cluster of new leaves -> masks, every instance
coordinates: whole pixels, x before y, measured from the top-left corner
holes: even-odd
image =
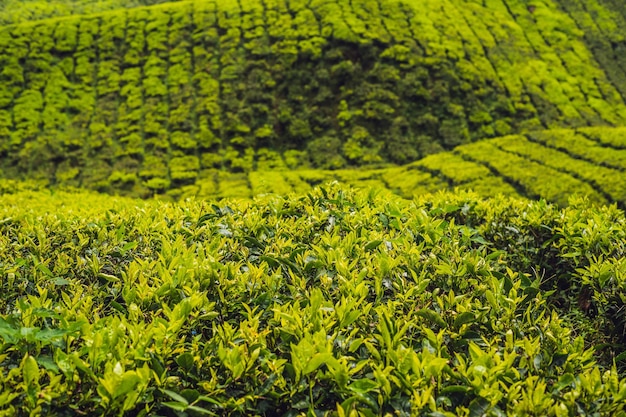
[[[594,208],[579,200],[566,210],[540,202],[499,199],[481,202],[475,194],[445,195],[409,203],[389,196],[358,193],[331,185],[297,197],[275,197],[247,202],[188,202],[178,205],[115,199],[96,195],[21,191],[3,195],[0,214],[0,412],[9,415],[58,415],[66,413],[97,415],[326,415],[330,416],[421,415],[459,416],[490,415],[624,415],[626,380],[623,375],[626,286],[626,218],[617,208]]]

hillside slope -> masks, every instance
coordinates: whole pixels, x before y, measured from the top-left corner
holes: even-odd
[[[73,16],[0,28],[0,168],[6,178],[35,178],[107,191],[125,188],[135,195],[148,195],[193,184],[213,169],[246,172],[272,163],[292,167],[336,168],[413,161],[425,155],[482,138],[557,127],[626,124],[626,110],[620,76],[604,69],[590,48],[586,28],[552,1],[533,1],[534,8],[519,0],[464,1],[452,0],[265,1],[190,1],[120,10],[85,16]],[[617,13],[606,8],[601,21],[610,45],[622,45],[609,23],[619,21]]]
[[[601,204],[615,203],[621,208],[626,208],[626,184],[623,180],[626,170],[626,128],[593,128],[561,129],[532,132],[522,135],[512,135],[459,146],[452,151],[431,155],[407,165],[382,169],[278,172],[259,171],[243,176],[239,174],[221,175],[225,184],[219,187],[219,175],[216,182],[201,180],[193,187],[186,188],[187,195],[207,196],[220,196],[221,191],[227,196],[250,196],[265,192],[283,193],[291,191],[302,192],[315,185],[334,180],[357,187],[386,189],[408,199],[442,190],[472,190],[485,197],[500,195],[520,196],[532,199],[542,198],[566,207],[569,199],[575,195],[587,197],[590,202]],[[246,179],[237,187],[230,186],[235,178]]]

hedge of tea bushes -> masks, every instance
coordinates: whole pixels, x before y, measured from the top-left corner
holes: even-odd
[[[412,1],[381,0],[288,2],[282,0],[237,2],[229,0],[176,2],[8,25],[0,29],[0,167],[5,177],[37,180],[137,196],[148,196],[193,185],[216,170],[247,173],[268,166],[325,168],[330,169],[406,162],[474,140],[553,127],[625,124],[626,110],[618,82],[609,77],[586,44],[586,34],[568,14],[551,1],[537,1],[533,13],[522,0],[500,0],[487,3],[466,0]]]
[[[171,2],[179,0],[128,0],[124,1],[120,0],[4,0],[0,6],[0,25],[9,25],[58,17],[72,15],[81,15],[97,13],[105,11]]]
[[[436,194],[410,202],[382,194],[357,192],[330,184],[303,195],[219,202],[189,201],[178,204],[139,201],[85,193],[19,191],[0,198],[0,414],[5,415],[292,415],[364,416],[385,415],[623,415],[626,396],[624,323],[626,217],[614,207],[597,208],[580,199],[564,210],[550,204],[503,198],[484,200],[475,194]]]
[[[626,203],[626,193],[620,180],[624,173],[626,156],[624,129],[582,128],[577,130],[556,130],[504,137],[461,146],[452,151],[428,156],[414,163],[402,166],[373,169],[305,170],[264,169],[245,173],[233,173],[216,169],[205,171],[196,183],[171,190],[162,195],[156,195],[156,199],[172,201],[193,198],[212,200],[226,198],[247,198],[268,194],[286,195],[292,193],[305,194],[318,185],[333,181],[359,188],[385,190],[410,200],[417,196],[442,190],[472,190],[484,197],[502,195],[544,199],[567,207],[569,198],[575,195],[586,195],[590,201],[599,204],[615,203],[622,209]],[[13,193],[22,190],[43,190],[50,187],[45,181],[22,182],[11,180],[0,180],[0,192]],[[58,184],[50,188],[54,192],[70,188]]]
[[[401,168],[393,168],[386,171],[397,175],[384,174],[389,180],[387,186],[408,199],[426,189],[432,192],[438,189],[472,189],[484,196],[503,195],[519,195],[534,199],[542,198],[565,207],[572,195],[586,196],[590,201],[600,204],[614,204],[623,209],[626,205],[626,190],[621,179],[625,173],[626,143],[626,130],[622,128],[580,128],[575,130],[569,129],[556,129],[502,137],[460,146],[453,151],[429,156],[417,162]],[[394,188],[403,178],[407,179],[402,188]]]

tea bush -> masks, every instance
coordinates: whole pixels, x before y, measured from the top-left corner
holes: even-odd
[[[595,128],[557,129],[496,138],[458,147],[451,153],[442,153],[430,156],[400,169],[390,171],[403,173],[397,177],[391,177],[387,187],[392,187],[394,182],[411,175],[411,170],[430,174],[419,183],[406,186],[399,194],[408,197],[413,196],[421,183],[430,191],[445,188],[472,189],[486,196],[499,194],[512,195],[517,194],[532,198],[544,198],[563,206],[568,204],[568,199],[575,194],[584,196],[597,203],[615,203],[621,208],[626,207],[626,191],[620,179],[626,167],[624,163],[626,136],[623,128]],[[432,177],[444,182],[437,186],[433,184]]]
[[[572,200],[569,208],[502,197],[484,200],[474,193],[438,194],[407,201],[385,194],[358,192],[331,183],[302,194],[220,202],[190,201],[174,204],[114,198],[94,194],[7,189],[0,200],[0,412],[4,415],[361,415],[623,415],[626,396],[624,318],[626,217],[614,207],[594,207],[584,200]]]

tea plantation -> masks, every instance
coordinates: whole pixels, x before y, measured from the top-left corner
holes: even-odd
[[[618,0],[5,0],[0,1],[0,417],[27,416],[316,416],[339,417],[404,416],[626,416],[626,7]]]
[[[597,0],[571,2],[506,0],[358,0],[184,1],[145,6],[155,0],[129,2],[57,0],[41,1],[9,0],[0,12],[0,20],[11,24],[0,28],[0,167],[4,178],[31,179],[141,197],[170,193],[173,198],[188,192],[182,189],[224,172],[245,174],[270,169],[336,169],[409,163],[428,155],[481,139],[561,128],[626,125],[626,91],[624,17],[617,1]]]

